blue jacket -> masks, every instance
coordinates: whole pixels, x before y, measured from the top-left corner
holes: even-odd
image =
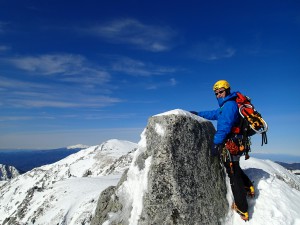
[[[235,99],[237,96],[236,92],[233,92],[224,98],[219,98],[217,99],[220,107],[219,109],[210,111],[204,111],[198,112],[198,115],[209,120],[217,120],[217,130],[214,136],[214,144],[223,144],[226,139],[232,128],[233,127],[239,123],[239,112],[237,104],[235,101]]]

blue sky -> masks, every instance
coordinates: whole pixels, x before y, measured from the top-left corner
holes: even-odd
[[[177,108],[198,111],[218,108],[211,86],[219,79],[229,80],[233,90],[238,90],[250,96],[255,106],[269,124],[268,144],[260,148],[260,136],[252,138],[254,152],[284,153],[300,155],[298,139],[300,120],[299,88],[300,80],[300,1],[220,1],[167,1],[145,1],[121,0],[101,1],[96,0],[80,1],[37,0],[23,1],[0,1],[0,148],[55,148],[79,143],[90,145],[98,144],[110,138],[124,139],[137,142],[150,116]]]

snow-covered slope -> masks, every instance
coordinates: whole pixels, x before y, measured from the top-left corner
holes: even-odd
[[[272,161],[257,159],[252,157],[248,160],[241,159],[241,166],[244,170],[251,180],[253,180],[256,192],[256,196],[252,199],[248,199],[250,220],[246,225],[264,225],[268,224],[277,225],[300,225],[300,178],[280,165]],[[237,214],[230,210],[226,219],[223,225],[237,225],[243,223]],[[229,180],[227,180],[228,192],[227,198],[230,206],[233,201],[233,198],[229,186]]]
[[[91,218],[95,210],[100,192],[110,185],[116,185],[120,178],[121,174],[129,165],[137,151],[127,154],[137,148],[137,144],[125,141],[111,140],[100,145],[88,148],[70,156],[56,163],[38,168],[9,181],[0,184],[0,225],[10,216],[10,224],[29,224],[48,225],[59,224],[72,225],[77,224],[84,225],[90,224]],[[241,159],[241,166],[253,181],[256,191],[256,197],[248,200],[250,217],[250,221],[246,223],[241,220],[239,216],[230,209],[222,225],[238,225],[242,224],[253,225],[300,225],[300,178],[278,164],[268,160],[261,160],[252,157],[248,160]],[[139,187],[139,182],[132,182],[133,186],[127,186],[134,191],[134,195],[143,196],[144,189]],[[227,180],[227,197],[229,206],[233,201],[228,179]],[[146,147],[146,138],[143,134],[139,144],[141,150]],[[139,202],[135,207],[142,207]]]
[[[0,225],[4,222],[10,222],[7,224],[37,224],[41,225],[45,224],[49,225],[56,224],[89,224],[91,218],[96,206],[98,197],[102,190],[111,185],[116,185],[121,175],[128,166],[132,160],[133,151],[137,148],[137,144],[128,141],[110,140],[98,146],[94,146],[81,151],[53,164],[34,169],[12,180],[0,184]],[[5,221],[9,217],[11,218]]]

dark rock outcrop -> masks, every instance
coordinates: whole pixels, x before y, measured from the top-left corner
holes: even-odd
[[[139,143],[139,148],[128,171],[124,174],[117,187],[111,187],[102,193],[99,199],[92,225],[100,224],[147,225],[170,225],[174,224],[183,225],[212,225],[221,224],[220,220],[225,217],[228,209],[228,203],[226,199],[226,188],[224,172],[220,167],[218,159],[210,156],[210,147],[215,129],[211,123],[184,111],[180,113],[175,114],[169,113],[151,117]]]

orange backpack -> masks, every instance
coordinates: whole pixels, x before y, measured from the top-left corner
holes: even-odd
[[[239,92],[237,92],[237,96],[236,100],[239,110],[240,116],[241,114],[241,119],[240,123],[238,127],[233,127],[232,132],[236,134],[241,134],[244,136],[251,136],[257,133],[262,135],[262,145],[267,143],[267,138],[266,133],[268,129],[268,125],[262,117],[260,113],[256,111],[256,110],[251,102],[251,100],[249,97],[245,96]]]

